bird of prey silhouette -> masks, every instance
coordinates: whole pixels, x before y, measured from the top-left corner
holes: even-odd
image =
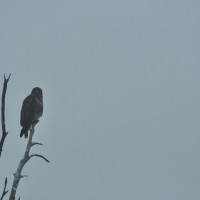
[[[21,112],[20,125],[21,123],[22,129],[20,135],[21,138],[24,135],[26,139],[28,136],[28,130],[29,130],[35,126],[39,121],[39,118],[42,116],[43,112],[43,98],[42,89],[38,87],[34,87],[36,88],[33,88],[31,94],[26,97],[23,102]]]

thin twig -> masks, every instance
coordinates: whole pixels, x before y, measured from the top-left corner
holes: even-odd
[[[50,161],[43,156],[39,154],[32,154],[28,157],[30,158],[35,157],[39,157],[43,159],[47,162],[49,163]]]
[[[2,195],[0,199],[1,200],[3,200],[4,196],[7,194],[8,190],[6,190],[7,184],[7,176],[5,179],[3,193],[2,191]]]
[[[28,177],[28,175],[21,175],[20,178]]]
[[[44,145],[42,143],[34,142],[32,142],[31,145],[31,147],[35,145]]]
[[[0,156],[1,158],[1,154],[3,149],[3,145],[6,137],[8,133],[6,130],[5,119],[5,99],[7,87],[8,82],[10,78],[11,74],[10,73],[7,79],[4,73],[4,81],[2,95],[1,110],[1,114],[2,130],[2,137],[0,143]]]

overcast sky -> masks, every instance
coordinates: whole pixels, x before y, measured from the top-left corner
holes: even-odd
[[[30,177],[21,180],[17,192],[17,197],[21,196],[21,200],[53,200],[57,199],[78,200],[200,200],[200,174],[200,72],[200,1],[196,0],[94,0],[21,0],[17,1],[7,0],[0,0],[0,75],[1,87],[3,82],[3,74],[12,74],[8,87],[6,99],[6,123],[9,133],[6,139],[4,149],[0,163],[0,192],[6,175],[8,179],[8,189],[10,189],[13,181],[13,175],[24,152],[27,140],[19,137],[21,128],[19,123],[22,101],[31,91],[33,87],[38,86],[42,88],[44,97],[44,114],[36,129],[33,140],[45,145],[32,147],[32,152],[42,154],[50,160],[49,164],[38,158],[32,158],[22,172]]]

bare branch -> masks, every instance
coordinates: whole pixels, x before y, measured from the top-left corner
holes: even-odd
[[[28,175],[21,175],[20,178],[28,177]]]
[[[20,175],[20,178],[28,177],[28,175]],[[16,176],[15,172],[14,174],[13,174],[15,178]]]
[[[35,157],[33,156],[43,158],[45,161],[49,163],[50,161],[43,156],[39,154],[32,154],[28,157],[30,158]]]
[[[2,195],[0,199],[1,200],[3,200],[4,196],[7,194],[8,190],[6,190],[7,184],[7,176],[5,179],[3,193],[2,191]]]
[[[46,162],[49,162],[49,160],[47,160],[44,156],[37,154],[31,154],[30,156],[30,150],[32,146],[37,144],[40,145],[41,145],[41,143],[33,142],[32,143],[32,138],[34,133],[34,129],[33,127],[30,131],[29,137],[25,152],[23,157],[20,161],[17,169],[14,175],[14,178],[12,187],[10,195],[9,200],[15,200],[15,197],[19,182],[21,178],[26,177],[28,176],[26,175],[21,175],[21,173],[25,164],[29,161],[30,158],[35,156],[43,158]]]
[[[31,145],[31,147],[35,145],[44,145],[42,143],[34,142],[32,142]]]
[[[8,133],[6,130],[5,119],[5,99],[7,87],[8,82],[10,78],[11,74],[10,73],[7,79],[4,73],[4,81],[2,95],[1,110],[1,114],[2,130],[2,137],[0,143],[0,156],[1,158],[1,154],[3,149],[3,145],[6,137]]]

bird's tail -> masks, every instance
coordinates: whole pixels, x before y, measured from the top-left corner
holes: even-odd
[[[28,129],[24,127],[23,127],[21,131],[20,136],[21,137],[24,135],[26,139],[28,136]]]

